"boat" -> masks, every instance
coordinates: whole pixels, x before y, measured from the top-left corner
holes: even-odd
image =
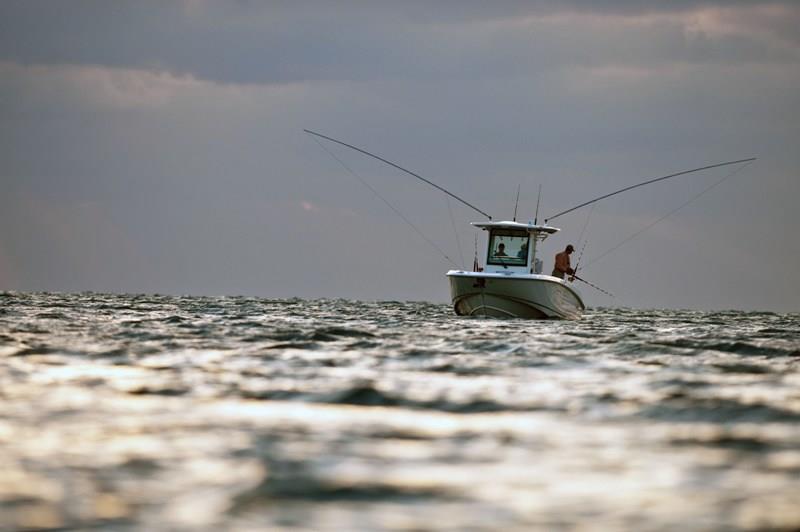
[[[474,222],[470,225],[488,232],[484,267],[479,267],[476,259],[473,271],[451,270],[446,273],[449,280],[452,304],[456,314],[463,316],[482,316],[500,318],[558,319],[578,319],[586,308],[579,291],[567,280],[542,273],[542,262],[537,256],[537,248],[540,242],[561,229],[547,225],[509,221],[491,221],[486,222]]]
[[[571,281],[577,280],[608,296],[612,294],[572,272],[567,280],[542,273],[542,262],[537,256],[537,245],[561,229],[548,225],[549,221],[611,197],[634,189],[676,177],[715,168],[737,165],[737,169],[697,194],[691,199],[655,222],[659,222],[687,205],[692,201],[734,175],[755,160],[755,157],[712,164],[646,180],[589,200],[544,219],[543,225],[538,223],[538,200],[535,219],[527,224],[516,221],[516,205],[512,221],[495,221],[488,213],[426,178],[384,158],[353,145],[310,130],[303,129],[346,170],[358,179],[451,263],[456,264],[390,203],[316,139],[322,139],[354,150],[391,166],[424,182],[487,218],[487,222],[472,222],[474,227],[488,232],[484,267],[479,267],[476,253],[472,271],[462,270],[449,270],[447,274],[454,311],[460,316],[481,316],[502,318],[555,319],[579,319],[586,308],[581,295]]]

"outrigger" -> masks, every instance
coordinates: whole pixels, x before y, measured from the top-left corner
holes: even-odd
[[[488,218],[489,222],[473,222],[472,225],[488,232],[484,267],[478,266],[477,251],[472,271],[452,270],[447,272],[452,302],[456,314],[466,316],[485,316],[502,318],[557,319],[577,319],[582,315],[585,305],[579,291],[570,282],[576,279],[608,295],[606,291],[573,274],[566,280],[542,273],[543,262],[537,256],[538,244],[561,229],[548,225],[548,221],[622,192],[674,177],[719,167],[752,162],[756,157],[715,164],[671,174],[638,183],[585,202],[545,219],[543,224],[538,224],[538,201],[536,219],[528,224],[516,222],[516,207],[513,221],[493,221],[489,214],[431,181],[388,160],[360,148],[325,135],[306,129],[306,133],[341,145],[383,162],[412,176],[443,192],[473,210]],[[329,152],[342,166],[360,180],[393,209],[399,216],[449,260],[453,262],[412,223],[333,154]],[[700,193],[695,198],[732,176],[734,172]]]

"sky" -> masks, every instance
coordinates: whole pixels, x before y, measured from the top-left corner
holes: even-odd
[[[468,224],[485,218],[422,182],[356,152],[327,142],[324,148],[302,130],[311,129],[371,151],[429,179],[499,219],[511,219],[519,186],[518,220],[533,219],[541,185],[540,218],[646,179],[725,161],[757,156],[755,163],[682,176],[620,195],[551,221],[563,230],[545,241],[541,255],[549,271],[556,252],[573,243],[585,278],[617,296],[612,299],[582,284],[579,288],[591,306],[800,311],[800,46],[800,2],[792,1],[720,0],[336,1],[4,1],[0,5],[0,290],[145,293],[388,300],[449,301],[446,270],[471,266],[479,232]],[[607,254],[617,245],[684,204],[681,209]]]

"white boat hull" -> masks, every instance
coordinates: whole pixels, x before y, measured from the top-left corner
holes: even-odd
[[[450,282],[451,296],[454,309],[458,315],[471,316],[486,316],[503,318],[554,319],[578,319],[585,309],[582,298],[576,289],[563,280],[551,276],[538,274],[518,275],[508,275],[500,273],[456,271],[452,270],[447,273]]]

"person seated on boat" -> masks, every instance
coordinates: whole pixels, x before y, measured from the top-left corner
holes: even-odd
[[[575,248],[571,245],[568,245],[564,251],[559,253],[555,256],[555,265],[552,274],[552,276],[564,279],[565,274],[574,275],[575,271],[570,266],[570,256],[573,252]]]
[[[523,243],[519,250],[517,254],[517,258],[525,260],[527,260],[528,249],[527,244],[528,243]]]
[[[495,251],[495,256],[504,257],[508,256],[505,252],[505,245],[501,242],[498,246],[496,253]]]

